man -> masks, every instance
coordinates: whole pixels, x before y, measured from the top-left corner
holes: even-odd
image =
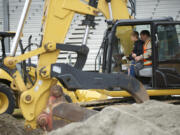
[[[139,33],[137,31],[133,31],[131,35],[131,39],[134,43],[134,47],[132,53],[129,57],[130,60],[132,60],[131,64],[132,64],[130,67],[130,73],[129,74],[134,77],[135,77],[134,65],[136,64],[135,59],[136,57],[142,55],[143,53],[143,46],[144,42],[139,39]]]
[[[144,62],[144,66],[147,66],[152,65],[152,59],[151,61],[152,51],[151,39],[150,36],[151,38],[150,33],[148,30],[143,30],[140,34],[142,41],[144,41],[143,50],[143,55],[137,56],[135,58],[136,63],[137,62],[143,60]]]

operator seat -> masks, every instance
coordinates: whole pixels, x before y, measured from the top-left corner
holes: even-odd
[[[139,71],[138,76],[143,77],[152,77],[152,66],[144,66],[144,68],[140,70]]]

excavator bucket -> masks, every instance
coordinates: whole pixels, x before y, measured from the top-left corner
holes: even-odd
[[[53,109],[52,115],[53,113],[53,127],[51,128],[56,129],[58,128],[66,125],[72,122],[77,122],[86,120],[88,118],[93,115],[97,113],[96,111],[87,109],[85,108],[83,108],[76,104],[72,103],[62,103],[58,105]],[[57,118],[61,118],[61,120],[55,119]]]
[[[39,126],[43,129],[47,131],[55,130],[56,129],[64,126],[70,123],[74,122],[78,122],[86,120],[88,118],[93,115],[97,113],[97,111],[84,108],[80,107],[80,105],[73,103],[68,103],[64,94],[61,87],[57,85],[56,85],[51,88],[51,92],[48,103],[45,110],[39,115],[37,122]]]

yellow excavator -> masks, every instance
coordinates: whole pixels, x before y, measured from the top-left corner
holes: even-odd
[[[93,108],[97,106],[110,105],[114,103],[118,103],[125,97],[132,96],[137,103],[141,103],[149,100],[149,95],[157,96],[166,95],[180,95],[180,89],[176,88],[160,89],[152,86],[151,89],[146,90],[144,85],[138,80],[119,71],[115,73],[111,70],[112,64],[113,45],[120,45],[114,40],[118,38],[122,41],[128,41],[123,43],[122,47],[132,46],[132,42],[129,42],[130,34],[136,27],[133,25],[148,24],[151,26],[152,34],[152,40],[155,45],[159,44],[159,38],[154,28],[159,25],[171,25],[170,30],[167,26],[167,31],[172,30],[175,34],[173,38],[176,42],[174,44],[178,43],[175,48],[179,47],[177,33],[175,27],[178,23],[169,18],[156,20],[131,20],[132,17],[129,13],[126,0],[55,0],[46,0],[44,7],[44,15],[42,21],[42,33],[43,31],[42,43],[38,49],[16,56],[19,39],[22,34],[23,26],[30,6],[31,0],[26,0],[19,24],[11,49],[10,56],[6,57],[3,62],[4,66],[7,67],[10,73],[13,78],[14,84],[20,93],[19,103],[19,107],[25,119],[27,128],[32,129],[39,127],[49,131],[66,125],[72,122],[83,121],[97,112]],[[94,17],[98,15],[98,13],[102,13],[107,19],[108,28],[103,41],[105,41],[102,47],[104,53],[103,62],[103,73],[81,71],[86,61],[89,49],[86,45],[90,28],[95,26]],[[75,13],[86,15],[83,25],[85,25],[85,34],[83,39],[82,46],[79,46],[64,44],[64,41],[72,20]],[[24,80],[24,76],[18,68],[17,64],[38,55],[38,63],[33,75],[32,75],[35,81],[30,88]],[[73,67],[67,64],[59,63],[55,63],[61,51],[71,51],[77,53],[77,60]],[[172,73],[168,68],[168,75]],[[178,78],[178,74],[176,74],[176,81]],[[153,49],[153,52],[158,51]],[[179,56],[177,51],[177,58]],[[170,41],[172,38],[170,35]]]
[[[3,61],[6,56],[8,56],[8,53],[6,52],[7,48],[7,44],[6,46],[5,41],[7,38],[11,38],[12,39],[15,35],[17,33],[13,32],[0,32],[1,49],[0,64],[0,97],[1,101],[0,108],[0,114],[5,113],[11,114],[13,113],[15,108],[18,107],[18,99],[20,95],[19,91],[18,90],[15,86],[14,84],[13,77],[11,74],[11,73],[7,67],[5,65],[4,67]],[[35,65],[31,64],[31,60],[29,58],[28,63],[28,65],[25,61],[18,64],[18,67],[21,68],[21,73],[24,73],[21,75],[26,75],[24,76],[23,77],[25,82],[30,88],[33,83],[34,71],[34,69]],[[31,43],[31,40],[32,36],[30,36],[29,39],[27,47],[23,47],[22,40],[19,41],[19,45],[21,53],[22,54],[23,54],[28,50],[29,50],[32,45],[35,46],[33,45],[39,46],[36,44]]]
[[[13,80],[13,79],[9,73],[8,67],[7,69],[2,63],[3,59],[7,56],[5,50],[6,52],[6,47],[5,42],[6,38],[10,38],[11,36],[11,38],[15,36],[15,33],[5,32],[0,32],[1,49],[2,54],[0,60],[0,76],[1,74],[0,81],[0,97],[1,101],[0,106],[1,110],[0,108],[0,114],[5,113],[9,113],[9,114],[13,113],[15,106],[15,97],[12,89],[9,87],[11,83]],[[9,98],[6,98],[7,97]]]

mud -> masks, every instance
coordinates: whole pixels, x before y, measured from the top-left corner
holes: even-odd
[[[177,106],[164,103],[155,101],[149,101],[143,104],[137,104],[120,106],[116,106],[108,107],[103,110],[99,113],[91,117],[87,120],[83,122],[75,123],[70,124],[63,128],[53,131],[48,135],[180,135],[180,106]]]
[[[18,120],[11,116],[6,114],[2,114],[1,116],[0,114],[0,135],[41,135],[42,133],[42,131],[41,130],[27,131],[25,130],[23,121],[22,120]]]

